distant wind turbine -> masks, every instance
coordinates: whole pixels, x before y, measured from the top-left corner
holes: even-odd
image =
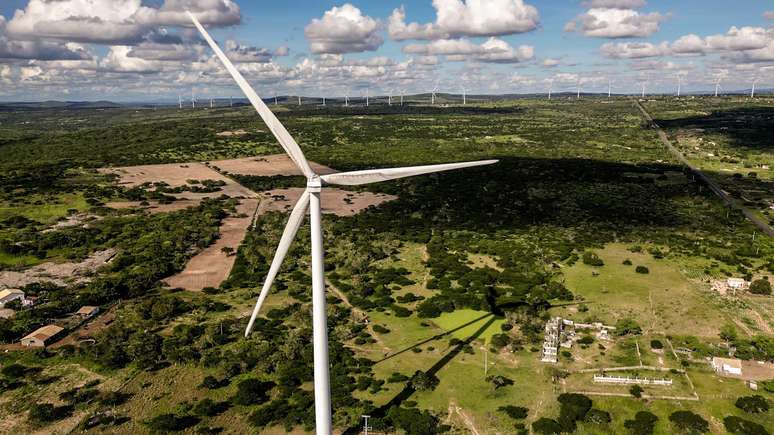
[[[307,187],[292,210],[245,332],[246,337],[251,332],[260,309],[284,260],[289,248],[309,209],[310,219],[312,278],[312,328],[316,435],[327,435],[332,433],[328,340],[324,267],[321,192],[324,185],[361,185],[418,175],[497,163],[492,160],[400,168],[366,170],[331,174],[320,176],[313,171],[298,144],[222,51],[192,13],[186,13],[239,86],[290,158],[307,179]]]
[[[196,109],[195,108],[195,104],[196,102],[195,98],[194,91],[192,88],[191,94],[191,98],[192,108]]]
[[[577,84],[577,94],[576,99],[580,99],[581,85],[581,81],[579,77]]]
[[[755,98],[755,92],[756,84],[758,80],[757,78],[755,79],[754,79],[752,83],[751,94],[751,99],[754,98]]]
[[[679,98],[681,95],[681,90],[682,78],[679,74],[677,78],[678,79],[677,88],[677,97]]]
[[[720,86],[720,82],[721,80],[719,77],[716,82],[715,91],[715,95],[714,95],[717,99],[718,95]]]
[[[301,98],[300,94],[297,96],[298,100],[298,106],[301,106]]]
[[[431,104],[434,105],[435,103],[436,96],[436,92],[438,88],[438,81],[436,81],[435,85],[432,91],[431,92]]]
[[[400,105],[403,106],[403,102],[405,90],[401,90],[400,99]]]
[[[608,99],[612,98],[611,97],[612,85],[612,80],[609,79],[608,88]]]
[[[182,109],[182,97],[183,96],[179,95],[179,109]]]
[[[212,110],[213,106],[213,100],[214,99],[210,98],[210,107]]]
[[[462,89],[463,105],[466,105],[466,89],[464,85],[463,84]]]
[[[548,96],[548,100],[551,100],[552,98],[552,89],[554,81],[553,77],[549,82]]]
[[[367,108],[369,105],[369,98],[370,88],[368,87],[367,86],[365,98],[366,106]]]

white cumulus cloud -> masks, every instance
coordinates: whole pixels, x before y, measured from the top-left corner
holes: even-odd
[[[613,38],[647,37],[659,31],[661,22],[665,21],[668,17],[657,12],[649,13],[644,13],[631,9],[607,8],[593,8],[579,15],[565,26],[565,31],[576,31],[588,37]]]
[[[604,56],[615,59],[639,59],[643,58],[664,56],[670,53],[669,43],[664,43],[657,45],[645,42],[629,42],[627,43],[606,43],[601,47],[601,51]]]
[[[520,0],[433,0],[433,5],[436,10],[436,21],[432,23],[421,24],[417,23],[406,23],[406,17],[404,8],[395,9],[389,19],[388,30],[391,38],[398,41],[413,39],[431,40],[456,38],[464,36],[498,36],[528,32],[535,29],[539,23],[539,14],[537,8]]]
[[[426,44],[409,44],[403,48],[404,53],[428,56],[446,56],[446,60],[455,61],[474,60],[491,63],[516,63],[531,60],[534,56],[534,47],[526,45],[522,45],[516,48],[512,47],[502,39],[492,37],[479,46],[467,39],[446,39],[436,40]]]
[[[323,17],[313,19],[306,27],[304,32],[309,42],[312,53],[320,54],[325,53],[335,54],[370,51],[378,49],[383,44],[383,39],[379,34],[380,25],[378,21],[368,16],[363,15],[360,9],[348,3],[340,7],[334,7],[324,13]]]

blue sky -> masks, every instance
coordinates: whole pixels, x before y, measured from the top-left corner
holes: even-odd
[[[430,0],[333,2],[316,0],[297,2],[221,0],[4,0],[0,7],[0,100],[72,99],[168,100],[193,91],[206,98],[237,94],[233,84],[182,14],[188,8],[198,16],[261,94],[360,95],[369,87],[372,93],[427,92],[437,84],[445,92],[493,93],[565,91],[577,89],[602,92],[613,82],[613,92],[636,92],[644,81],[649,92],[675,92],[679,76],[684,91],[712,90],[718,80],[723,90],[747,89],[755,79],[760,87],[774,87],[774,1],[680,0]]]

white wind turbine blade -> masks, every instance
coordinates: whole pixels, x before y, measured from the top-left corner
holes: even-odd
[[[306,177],[310,178],[315,175],[308,163],[302,151],[294,139],[239,72],[196,18],[190,11],[186,11],[191,20],[229,72],[283,148],[289,156],[299,168]]]
[[[339,185],[361,185],[419,175],[458,169],[477,166],[490,165],[498,162],[498,160],[485,160],[479,161],[445,164],[395,168],[365,170],[330,174],[321,176],[322,181],[328,184]]]
[[[245,332],[245,338],[251,333],[255,321],[263,303],[283,262],[291,244],[304,219],[309,203],[309,199],[310,195],[308,191],[304,191],[291,213],[279,243],[269,270],[263,285]]]

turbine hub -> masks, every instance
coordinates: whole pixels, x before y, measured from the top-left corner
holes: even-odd
[[[307,183],[307,190],[311,193],[317,193],[321,192],[322,183],[320,178],[317,174],[312,177],[308,178]]]

